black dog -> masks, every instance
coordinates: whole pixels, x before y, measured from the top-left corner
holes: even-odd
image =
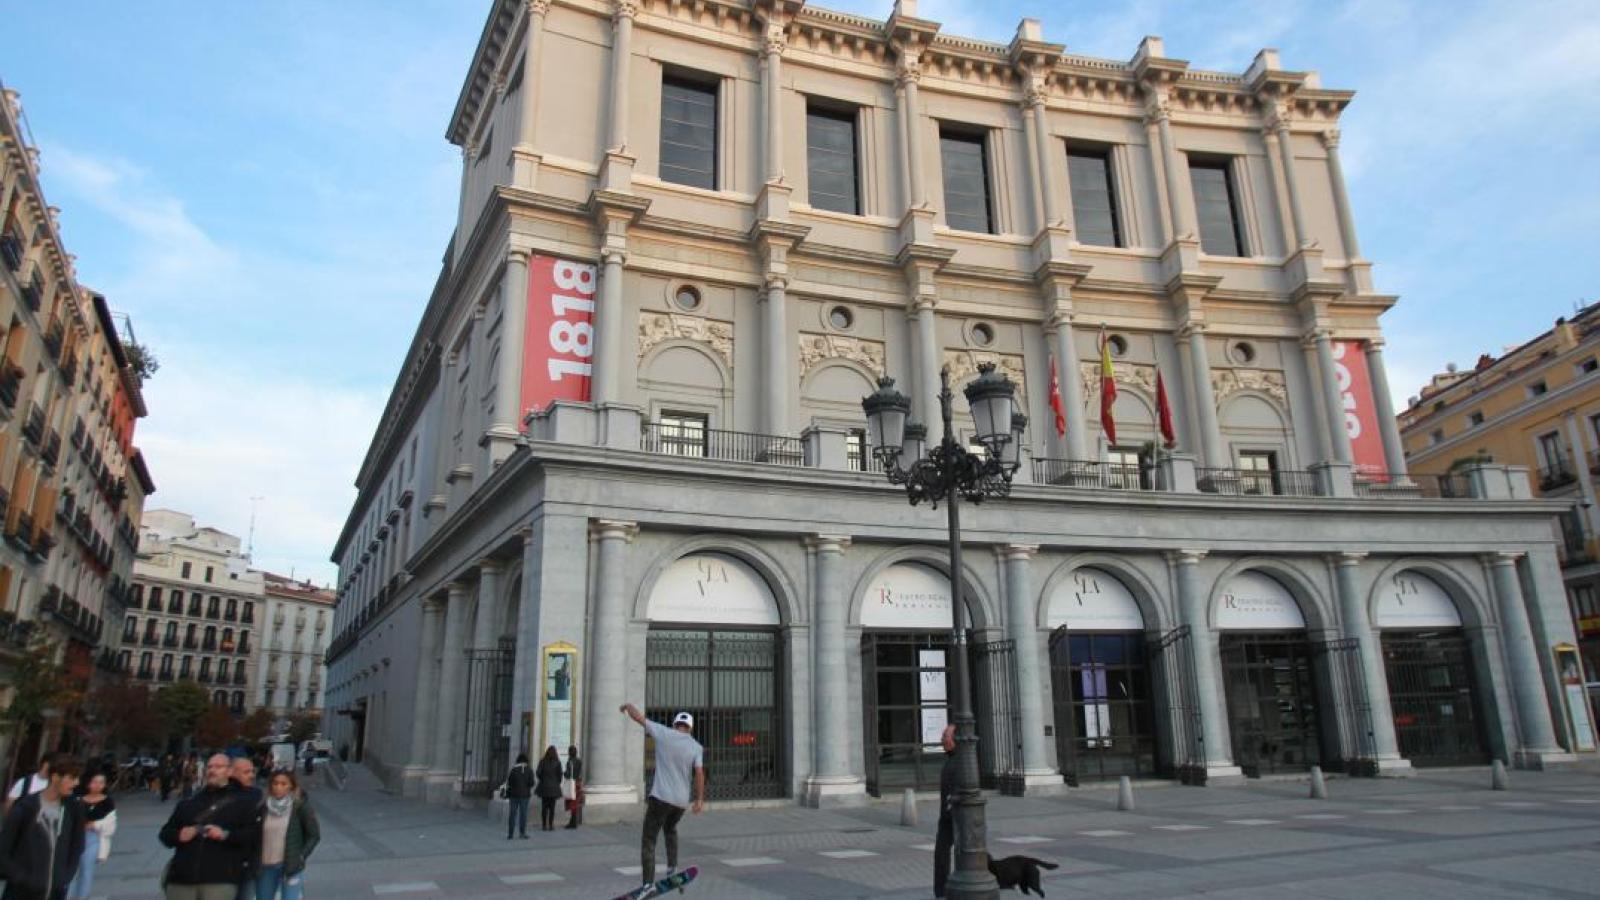
[[[1058,868],[1057,864],[1030,857],[1017,855],[1001,859],[989,858],[988,869],[995,877],[1001,889],[1013,889],[1020,888],[1024,896],[1031,891],[1042,897],[1045,896],[1041,886],[1040,868],[1052,870]]]

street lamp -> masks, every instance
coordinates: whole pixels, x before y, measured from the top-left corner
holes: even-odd
[[[926,499],[936,508],[941,501],[946,502],[952,600],[952,671],[956,683],[952,709],[957,741],[958,800],[955,810],[957,864],[946,886],[948,898],[998,898],[998,885],[987,866],[985,801],[980,790],[975,728],[968,668],[966,607],[960,590],[962,566],[959,507],[962,497],[977,504],[987,497],[1006,497],[1021,459],[1021,444],[1028,419],[1015,409],[1015,385],[988,362],[979,365],[979,376],[964,388],[981,452],[973,452],[956,439],[953,428],[949,366],[942,367],[939,396],[944,431],[938,445],[925,452],[926,427],[908,419],[911,404],[888,377],[880,378],[878,390],[862,400],[873,450],[891,483],[905,486],[912,506]]]

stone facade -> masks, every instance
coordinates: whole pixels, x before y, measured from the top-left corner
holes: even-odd
[[[322,708],[325,684],[325,656],[331,634],[333,594],[306,581],[299,581],[270,573],[263,573],[265,609],[256,681],[260,692],[254,704],[284,714]]]
[[[331,558],[341,567],[325,730],[406,791],[453,803],[488,796],[506,754],[571,740],[587,753],[591,810],[638,802],[645,782],[644,735],[615,712],[622,701],[689,706],[694,691],[762,693],[699,705],[715,793],[843,804],[920,775],[927,731],[939,721],[952,580],[972,618],[986,771],[1007,789],[1050,790],[1089,776],[1081,762],[1121,752],[1107,667],[1069,652],[1075,634],[1115,633],[1151,660],[1128,683],[1154,683],[1137,705],[1140,772],[1216,782],[1310,760],[1259,737],[1284,730],[1284,707],[1249,699],[1249,654],[1290,646],[1310,682],[1287,703],[1317,757],[1363,771],[1406,772],[1414,729],[1384,671],[1412,591],[1429,597],[1421,624],[1444,631],[1475,697],[1473,753],[1537,766],[1566,758],[1570,741],[1544,648],[1571,637],[1549,523],[1557,507],[1529,496],[1524,471],[1483,466],[1455,481],[1407,477],[1387,397],[1377,318],[1395,299],[1375,292],[1358,247],[1338,160],[1338,115],[1351,98],[1263,51],[1243,75],[1195,71],[1148,38],[1127,62],[1072,57],[1026,20],[1008,45],[947,36],[905,0],[882,22],[780,0],[702,4],[496,1],[447,134],[464,152],[461,215],[445,263],[357,480],[359,495]],[[967,570],[945,567],[943,514],[909,507],[861,449],[861,401],[882,373],[900,379],[921,422],[934,422],[940,366],[969,372],[988,359],[1010,372],[1033,425],[1012,499],[966,510]],[[663,77],[715,98],[713,189],[676,184],[661,162]],[[825,211],[809,202],[808,103],[852,111],[860,215]],[[991,234],[948,228],[941,126],[980,142]],[[1086,146],[1104,159],[1122,237],[1115,248],[1079,241],[1067,153]],[[1336,360],[1353,342],[1366,356],[1382,433],[1380,458],[1357,475]],[[1225,170],[1240,255],[1205,253],[1190,172],[1201,160]],[[1098,377],[1079,377],[1105,334],[1116,355],[1118,445],[1098,428]],[[1158,369],[1175,406],[1176,447],[1154,455]],[[548,369],[584,377],[577,399],[527,402]],[[1083,618],[1084,591],[1119,598],[1099,625]],[[901,716],[891,695],[906,672],[922,693]],[[1065,432],[1051,428],[1051,369],[1059,373]],[[593,316],[547,323],[548,306]],[[958,401],[955,428],[969,436],[972,421]],[[1406,654],[1428,647],[1409,629]],[[1229,710],[1255,707],[1249,727]]]

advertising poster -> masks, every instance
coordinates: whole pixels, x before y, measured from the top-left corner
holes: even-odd
[[[559,643],[545,646],[543,656],[543,746],[555,746],[563,755],[574,742],[574,735],[577,658],[577,649],[570,644]]]
[[[924,745],[938,746],[941,742],[943,732],[948,722],[947,697],[945,663],[945,650],[918,650],[918,662],[921,672],[920,718],[922,741]]]
[[[528,288],[519,422],[531,412],[544,409],[556,400],[589,401],[595,343],[593,321],[598,281],[597,268],[590,264],[531,254],[528,263]]]
[[[1370,481],[1387,481],[1388,467],[1384,452],[1370,378],[1362,341],[1333,341],[1332,346],[1344,425],[1350,440],[1356,474]]]

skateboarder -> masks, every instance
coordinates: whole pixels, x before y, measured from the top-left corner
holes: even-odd
[[[655,772],[642,829],[641,862],[643,883],[648,886],[655,882],[655,853],[658,833],[664,831],[669,873],[677,871],[678,859],[677,825],[691,801],[691,773],[693,785],[693,814],[700,814],[704,809],[705,777],[702,745],[692,737],[694,718],[689,712],[677,712],[671,728],[647,719],[636,706],[624,703],[620,710],[642,726],[655,741]]]

